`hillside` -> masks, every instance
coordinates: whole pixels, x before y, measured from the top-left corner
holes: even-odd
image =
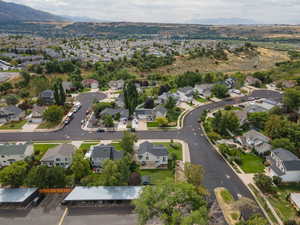
[[[0,1],[0,22],[5,22],[3,23],[11,22],[24,21],[22,22],[29,21],[63,21],[66,20],[62,17],[58,16],[45,12],[33,9],[33,8],[19,4],[5,2],[1,0]]]

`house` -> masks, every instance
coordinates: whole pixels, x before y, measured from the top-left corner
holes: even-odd
[[[233,112],[239,120],[240,126],[243,126],[247,121],[248,115],[247,111],[243,110],[237,110],[233,111]]]
[[[125,109],[117,109],[111,108],[107,108],[105,109],[100,113],[100,117],[104,116],[105,115],[109,115],[113,117],[114,118],[116,118],[119,113],[120,117],[120,121],[126,121],[128,119],[129,115],[129,110]]]
[[[91,79],[86,79],[82,81],[82,85],[86,88],[97,89],[99,86],[99,82],[97,80]]]
[[[260,112],[266,112],[274,108],[275,107],[280,107],[283,105],[280,103],[270,99],[264,99],[266,98],[262,99],[261,99],[254,102],[249,103],[246,107],[246,111],[249,113]]]
[[[124,151],[117,151],[114,146],[108,145],[98,144],[100,145],[92,146],[90,149],[88,153],[86,153],[85,157],[90,159],[91,164],[95,172],[100,172],[101,169],[105,160],[118,160],[122,159],[124,153],[122,152]]]
[[[115,101],[116,105],[121,108],[125,108],[125,106],[124,95],[122,94],[120,94]]]
[[[76,90],[76,88],[73,84],[72,82],[63,81],[62,84],[62,86],[65,92],[68,93]]]
[[[278,81],[276,84],[278,87],[278,85],[284,88],[295,88],[293,87],[297,86],[297,81],[295,80],[280,80],[282,81]]]
[[[51,90],[44,90],[46,91],[42,91],[39,96],[39,98],[42,104],[47,105],[51,105],[55,103],[54,94],[55,93]]]
[[[215,84],[201,84],[199,85],[195,85],[195,89],[194,87],[195,92],[199,94],[200,95],[205,98],[209,98],[212,94],[212,92],[211,91],[214,85]]]
[[[191,87],[185,87],[183,88],[179,88],[177,92],[175,93],[179,96],[179,100],[183,102],[191,102],[193,99],[194,89]]]
[[[224,83],[227,87],[228,88],[230,89],[234,87],[235,85],[236,80],[233,78],[227,78],[224,82]]]
[[[134,114],[137,119],[142,120],[149,121],[153,121],[155,119],[153,113],[153,109],[136,109]]]
[[[66,144],[62,144],[50,149],[46,152],[40,161],[42,165],[46,165],[50,167],[57,166],[64,167],[62,168],[67,168],[72,164],[73,154],[75,153],[76,149],[74,145],[64,143]]]
[[[269,138],[253,129],[244,134],[236,139],[244,146],[248,148],[254,149],[256,151],[260,154],[262,154],[271,150],[272,148],[273,147],[269,144],[270,138]]]
[[[168,163],[168,150],[162,145],[150,143],[150,142],[147,141],[140,144],[137,153],[137,158],[140,163],[144,166],[153,166],[157,168],[158,167],[167,167]]]
[[[6,123],[15,121],[19,121],[25,118],[25,112],[21,109],[16,106],[6,106],[8,107],[4,107],[0,108],[0,123]]]
[[[245,80],[245,85],[254,86],[258,86],[262,85],[262,81],[252,76],[247,76]]]
[[[31,156],[33,153],[33,148],[32,144],[28,143],[20,144],[11,144],[7,143],[5,144],[1,144],[0,147],[0,168],[6,166],[8,166],[13,163],[17,161],[23,160],[27,157]]]
[[[125,81],[124,83],[124,80],[120,80],[114,81],[115,80],[111,81],[108,83],[108,84],[110,88],[110,89],[115,90],[119,90],[123,89]]]
[[[30,120],[28,120],[32,123],[34,123],[38,124],[42,122],[43,120],[43,114],[46,108],[47,107],[38,106],[36,104],[32,110],[31,117],[30,115]]]
[[[156,106],[153,110],[153,117],[155,118],[166,117],[168,111],[164,106],[160,105]]]
[[[268,168],[268,175],[272,177],[277,176],[281,178],[283,182],[299,182],[300,180],[300,159],[295,155],[291,152],[287,150],[282,148],[277,148],[279,149],[272,150],[270,155],[267,157],[267,161],[271,164]]]
[[[176,100],[176,103],[179,99],[179,95],[178,95],[174,93],[164,92],[164,93],[159,96],[158,95],[157,103],[160,104],[165,104],[168,100],[170,98],[174,98],[172,99]]]

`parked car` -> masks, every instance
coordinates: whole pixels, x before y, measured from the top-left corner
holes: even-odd
[[[95,132],[100,133],[106,132],[105,131],[105,130],[100,128],[101,129],[99,129]]]
[[[38,206],[41,201],[42,201],[45,196],[42,194],[39,195],[33,199],[32,204],[32,206],[36,207],[37,206]]]

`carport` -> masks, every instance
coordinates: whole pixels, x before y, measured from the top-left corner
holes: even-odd
[[[129,203],[133,200],[138,198],[140,193],[143,188],[142,186],[105,186],[89,187],[85,187],[79,186],[74,188],[72,192],[64,199],[63,204],[73,205],[84,204],[114,204]]]
[[[38,192],[38,188],[0,188],[0,206],[2,207],[9,206],[24,207],[30,203],[39,193]]]

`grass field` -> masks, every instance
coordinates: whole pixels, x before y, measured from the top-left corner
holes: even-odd
[[[241,154],[241,162],[240,166],[245,173],[259,173],[264,171],[265,166],[264,166],[262,158],[253,154]]]
[[[79,151],[81,151],[85,154],[90,148],[92,146],[99,144],[99,142],[93,142],[89,143],[82,143],[79,148]]]
[[[53,148],[57,146],[59,144],[35,144],[33,145],[34,149],[34,155],[36,156],[37,160],[40,160],[47,151],[51,148]]]
[[[8,123],[1,126],[0,129],[2,130],[6,130],[13,129],[11,130],[18,129],[22,129],[22,128],[26,123],[28,121],[24,120],[20,120],[22,121],[12,122]]]
[[[220,192],[220,193],[225,203],[228,204],[232,203],[234,200],[234,199],[231,193],[226,189],[225,189]]]
[[[166,169],[154,169],[152,170],[141,170],[141,176],[149,176],[151,184],[158,184],[165,180],[167,178],[174,178],[174,174],[173,174],[172,170]]]

